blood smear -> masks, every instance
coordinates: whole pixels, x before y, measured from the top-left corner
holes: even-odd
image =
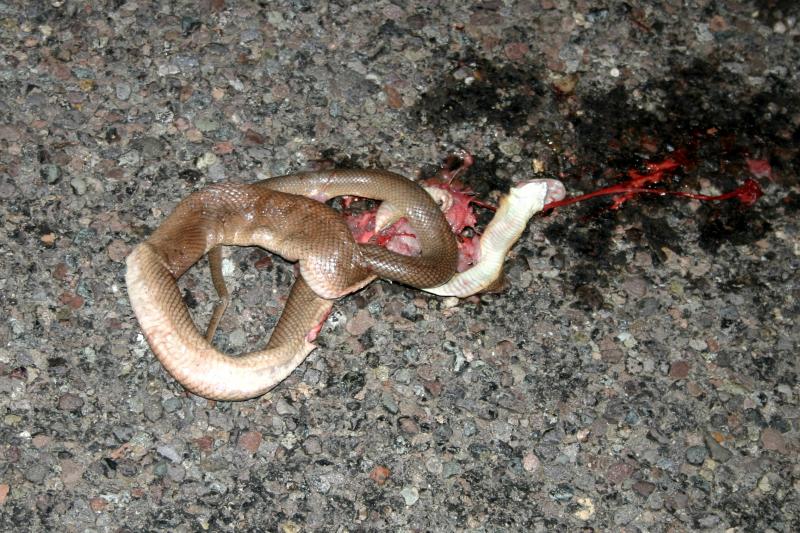
[[[625,202],[640,194],[653,194],[661,196],[675,196],[705,201],[722,201],[736,198],[745,206],[752,206],[764,194],[758,182],[752,178],[747,178],[743,184],[735,189],[726,193],[712,196],[695,193],[654,188],[646,188],[647,185],[659,183],[673,172],[685,164],[685,158],[683,152],[677,152],[674,156],[657,163],[647,163],[645,172],[641,173],[635,170],[629,170],[627,174],[629,179],[621,183],[602,188],[596,191],[545,204],[544,211],[569,205],[595,197],[613,195],[613,202],[609,209],[614,210],[620,209]],[[767,161],[760,161],[748,160],[748,165],[752,174],[757,177],[763,176],[763,172],[771,173],[771,169],[765,171],[764,162],[769,167]]]

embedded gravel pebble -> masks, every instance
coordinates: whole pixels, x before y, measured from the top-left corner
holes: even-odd
[[[800,531],[798,342],[800,161],[799,7],[787,1],[570,2],[565,0],[456,2],[224,2],[79,2],[7,2],[0,6],[0,225],[0,530],[5,531],[740,531]],[[731,191],[751,177],[765,190],[753,206],[652,195],[636,197],[614,211],[608,199],[597,199],[536,218],[508,258],[506,289],[458,302],[380,281],[337,303],[318,340],[319,347],[290,377],[262,398],[238,403],[210,402],[182,391],[154,358],[132,314],[124,284],[124,259],[188,193],[220,180],[249,181],[324,165],[392,169],[413,177],[428,177],[458,148],[473,153],[476,165],[462,178],[483,200],[493,202],[513,183],[536,177],[559,177],[572,195],[592,191],[669,160],[679,164],[658,187],[713,196]],[[230,354],[264,345],[293,280],[292,264],[251,249],[227,249],[223,266],[234,300],[221,323],[214,343]],[[216,300],[205,260],[179,282],[187,304],[203,330]]]

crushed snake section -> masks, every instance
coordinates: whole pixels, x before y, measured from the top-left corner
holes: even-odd
[[[395,173],[373,170],[332,170],[277,177],[252,184],[216,184],[193,194],[180,203],[155,232],[128,256],[126,279],[131,304],[147,340],[166,370],[189,391],[212,400],[243,400],[262,395],[288,376],[315,347],[311,342],[331,310],[333,300],[358,289],[379,277],[442,294],[467,295],[481,290],[501,275],[504,256],[520,235],[531,215],[542,206],[541,197],[563,197],[563,186],[552,180],[542,180],[537,187],[514,189],[501,203],[500,214],[488,226],[481,245],[482,258],[474,268],[455,276],[458,257],[456,238],[438,204],[422,187]],[[198,331],[179,292],[176,280],[205,254],[217,250],[220,245],[258,246],[299,264],[300,274],[293,286],[283,312],[265,349],[235,357],[221,353],[208,342],[227,303],[219,305],[205,337]],[[414,241],[416,255],[403,255],[377,244],[356,242],[342,216],[321,201],[344,195],[353,195],[383,201],[385,224],[401,217],[408,226],[408,237]],[[217,252],[209,255],[215,286],[223,299],[227,294],[222,276]]]
[[[210,399],[239,400],[260,396],[281,381],[314,348],[305,338],[328,314],[333,299],[363,287],[378,276],[419,287],[446,282],[455,273],[457,249],[454,237],[436,203],[422,188],[404,177],[385,171],[331,171],[279,177],[252,184],[217,184],[197,192],[182,201],[152,235],[128,256],[126,281],[133,310],[152,349],[167,370],[188,390]],[[298,261],[300,274],[266,350],[233,357],[218,352],[196,328],[177,289],[176,280],[203,256],[220,245],[259,246],[292,261]],[[402,256],[375,245],[357,244],[341,217],[328,205],[312,199],[336,196],[345,192],[388,202],[403,212],[420,237],[421,253],[418,257]],[[221,271],[211,275],[221,280]]]

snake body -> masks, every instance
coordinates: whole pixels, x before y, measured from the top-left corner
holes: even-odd
[[[209,399],[240,400],[262,395],[286,377],[312,350],[315,331],[331,310],[332,300],[362,287],[378,276],[421,288],[440,285],[454,276],[457,259],[457,244],[438,205],[420,186],[395,173],[372,170],[333,170],[278,177],[251,184],[216,184],[194,193],[182,201],[150,237],[136,247],[127,259],[126,283],[132,307],[149,344],[167,371],[188,390]],[[222,354],[209,343],[224,308],[219,306],[205,337],[197,330],[175,282],[190,267],[208,253],[215,287],[223,298],[227,296],[221,274],[220,245],[259,246],[299,264],[300,275],[291,290],[286,306],[265,349],[238,357]],[[345,194],[386,201],[406,218],[418,235],[422,253],[415,257],[399,255],[378,246],[356,244],[341,216],[319,200]]]
[[[181,202],[149,238],[137,246],[127,258],[126,284],[133,310],[152,349],[167,371],[188,390],[211,400],[242,400],[262,395],[288,376],[315,347],[312,342],[330,311],[333,300],[363,287],[377,277],[396,281],[440,295],[464,297],[486,289],[500,279],[505,256],[526,227],[530,217],[547,203],[564,197],[564,186],[556,180],[535,180],[511,188],[481,238],[479,262],[469,270],[456,274],[457,243],[438,204],[424,188],[399,175],[382,170],[332,170],[281,176],[250,184],[216,184],[194,193]],[[282,314],[265,348],[237,357],[222,354],[210,342],[229,300],[222,274],[221,245],[258,246],[299,264],[299,272]],[[358,196],[383,201],[375,222],[378,229],[403,216],[413,229],[420,246],[419,256],[400,255],[377,245],[357,244],[340,214],[322,202],[340,195]],[[214,311],[205,336],[197,330],[177,286],[177,278],[208,253],[212,281],[222,300]]]
[[[507,195],[501,198],[496,213],[481,237],[479,261],[472,268],[454,275],[447,283],[434,287],[423,287],[424,291],[441,296],[454,296],[463,298],[491,288],[502,276],[503,264],[510,249],[523,233],[533,215],[543,209],[546,204],[563,199],[567,191],[560,181],[552,179],[536,179],[513,186]]]

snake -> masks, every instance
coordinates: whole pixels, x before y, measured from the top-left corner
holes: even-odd
[[[359,289],[379,277],[415,287],[432,287],[448,281],[456,273],[457,243],[438,204],[419,185],[398,174],[381,170],[339,170],[335,169],[275,177],[250,184],[225,183],[211,185],[186,197],[147,239],[135,247],[126,260],[126,284],[133,311],[152,350],[167,371],[189,391],[206,398],[218,400],[243,400],[263,395],[292,372],[315,347],[312,341],[330,311],[334,299]],[[230,298],[222,276],[221,246],[258,246],[299,264],[299,272],[281,315],[265,348],[236,357],[223,354],[210,343]],[[422,253],[417,256],[403,256],[376,245],[356,243],[342,217],[323,201],[342,195],[355,195],[388,203],[408,220],[418,237]],[[198,330],[178,289],[177,278],[207,254],[213,282],[221,300],[214,311],[205,336]]]
[[[521,236],[533,215],[545,209],[547,204],[563,199],[567,191],[560,181],[553,179],[536,179],[523,182],[514,186],[501,198],[494,216],[481,236],[479,260],[472,268],[456,274],[444,284],[434,287],[425,287],[421,290],[437,295],[463,298],[491,289],[501,280],[503,264],[512,246]]]
[[[211,185],[192,194],[178,204],[162,224],[127,256],[126,284],[132,308],[149,345],[168,373],[190,392],[212,400],[240,401],[263,395],[288,376],[316,347],[313,343],[335,300],[364,287],[378,277],[441,295],[463,297],[485,290],[500,278],[505,255],[524,230],[530,217],[547,202],[564,197],[564,188],[557,180],[534,180],[510,189],[481,239],[481,259],[474,268],[457,274],[457,243],[437,202],[422,186],[398,174],[382,170],[348,170],[334,169],[274,177],[250,184],[226,183]],[[282,313],[264,349],[232,357],[217,350],[211,342],[230,299],[222,273],[221,246],[258,246],[298,264],[298,272]],[[383,222],[377,221],[378,228],[402,216],[410,223],[420,244],[420,255],[405,256],[372,244],[357,244],[339,213],[323,202],[344,194],[382,201]],[[206,254],[213,284],[220,298],[204,335],[198,330],[184,302],[176,281]]]

